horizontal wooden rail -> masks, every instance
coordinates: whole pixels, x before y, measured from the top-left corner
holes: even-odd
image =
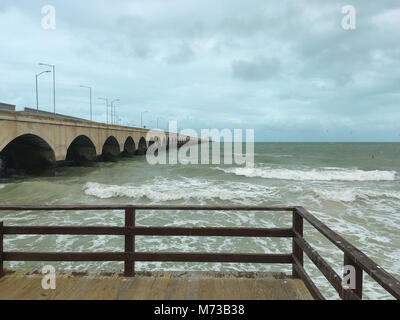
[[[248,254],[214,253],[187,253],[183,252],[175,253],[167,252],[169,253],[143,253],[139,252],[133,253],[116,252],[82,253],[53,253],[11,252],[5,252],[3,255],[4,261],[44,261],[48,262],[67,261],[81,262],[98,261],[121,261],[130,260],[148,262],[193,262],[250,263],[292,264],[293,260],[291,254]]]
[[[3,231],[4,235],[124,235],[130,233],[130,229],[123,227],[101,227],[103,226],[86,227],[52,226],[48,227],[36,226],[10,227],[4,227]]]
[[[0,220],[0,275],[2,274],[4,261],[124,261],[125,276],[135,276],[135,262],[139,261],[148,262],[156,261],[161,262],[199,262],[222,263],[253,263],[292,264],[293,277],[302,279],[312,296],[316,299],[324,299],[324,297],[304,268],[304,252],[326,278],[342,299],[362,299],[362,271],[366,272],[388,292],[400,300],[400,282],[384,270],[364,254],[324,224],[305,209],[301,207],[216,206],[173,206],[97,205],[93,206],[0,206],[0,211],[52,211],[56,212],[69,211],[125,211],[125,226],[4,226]],[[193,228],[181,227],[140,227],[135,225],[136,210],[147,211],[222,211],[291,212],[293,216],[292,228],[257,228],[219,227],[197,227]],[[217,253],[167,252],[135,252],[135,241],[137,236],[183,236],[216,237],[250,237],[273,238],[292,238],[292,252],[287,254]],[[124,252],[8,252],[3,249],[3,237],[10,235],[106,235],[123,236],[125,240]],[[344,254],[344,265],[354,265],[356,272],[356,289],[348,289],[343,287],[343,280],[320,254],[308,243],[303,234],[303,219],[309,223],[325,237],[339,248]]]
[[[0,211],[98,211],[121,210],[125,210],[129,208],[140,210],[174,211],[214,211],[285,211],[293,211],[297,207],[278,207],[268,206],[264,207],[256,206],[158,206],[154,205],[150,206],[132,205],[111,205],[107,206],[101,205],[90,205],[82,206],[65,205],[61,206],[0,206]]]
[[[125,235],[148,236],[193,236],[236,237],[271,237],[288,238],[293,237],[293,229],[273,229],[257,228],[253,229],[249,228],[192,228],[170,227],[71,227],[57,226],[45,227],[37,226],[33,227],[28,226],[24,227],[3,227],[3,234],[8,235]]]

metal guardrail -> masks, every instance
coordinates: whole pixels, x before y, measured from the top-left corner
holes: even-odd
[[[3,261],[124,261],[124,276],[131,277],[135,276],[135,261],[147,262],[151,261],[166,262],[215,262],[248,263],[291,264],[293,277],[301,279],[315,299],[325,299],[304,268],[304,252],[326,278],[342,299],[362,299],[363,277],[363,271],[368,274],[389,293],[400,301],[400,281],[395,278],[384,270],[362,252],[332,230],[302,207],[252,207],[234,206],[226,207],[204,206],[115,206],[0,206],[0,211],[73,211],[77,210],[90,211],[125,210],[125,225],[121,227],[98,227],[82,226],[78,227],[44,226],[6,226],[0,221],[0,275],[3,274]],[[193,228],[171,227],[139,227],[135,225],[135,215],[138,210],[142,211],[153,210],[165,211],[169,210],[190,211],[270,211],[291,212],[293,219],[292,228]],[[292,238],[292,254],[211,253],[135,252],[135,236],[191,236],[255,237]],[[3,244],[4,235],[116,235],[125,237],[125,252],[63,252],[47,253],[25,252],[12,252],[4,251]],[[303,229],[304,219],[344,253],[344,266],[352,265],[356,273],[356,289],[346,289],[343,285],[342,279],[327,262],[307,241],[303,235]]]

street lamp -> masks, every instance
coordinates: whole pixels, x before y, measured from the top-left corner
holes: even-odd
[[[52,71],[48,70],[46,71],[44,71],[38,74],[36,74],[36,100],[37,110],[39,110],[39,105],[38,90],[38,77],[43,74],[45,73],[49,73]]]
[[[142,112],[141,113],[141,128],[143,128],[143,114],[150,112],[148,111],[144,111]]]
[[[111,104],[111,110],[112,122],[115,123],[116,121],[116,111],[115,106],[113,106],[114,101],[115,102],[119,102],[120,100],[121,99],[116,99],[112,101]]]
[[[109,121],[108,118],[108,106],[109,108],[108,99],[106,98],[97,98],[104,101],[106,101],[106,106],[107,120],[107,125]]]
[[[55,65],[40,63],[38,64],[41,66],[45,66],[52,67],[53,71],[53,94],[54,104],[53,102],[54,108],[54,116],[56,113],[56,94],[55,77]]]
[[[80,85],[81,88],[86,88],[90,90],[90,121],[92,121],[92,87],[87,86],[83,85]]]

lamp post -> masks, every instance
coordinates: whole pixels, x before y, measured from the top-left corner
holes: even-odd
[[[106,98],[97,98],[104,101],[106,101],[106,106],[107,120],[107,125],[109,121],[108,118],[108,106],[109,108],[108,99]]]
[[[141,128],[143,128],[143,114],[150,112],[148,111],[144,111],[142,112],[141,113]]]
[[[111,102],[111,107],[112,123],[116,123],[116,111],[115,106],[113,106],[114,101],[115,102],[119,102],[120,100],[121,99],[116,99]]]
[[[40,63],[38,64],[41,66],[47,66],[52,68],[53,70],[53,95],[54,103],[53,101],[54,111],[54,116],[56,113],[56,93],[55,76],[55,65]]]
[[[83,85],[80,85],[81,88],[86,88],[90,90],[90,121],[92,121],[92,87],[87,86]]]
[[[38,74],[36,74],[36,100],[37,110],[39,110],[39,105],[38,90],[38,77],[43,74],[45,73],[49,73],[52,71],[46,70],[48,71],[44,71]]]

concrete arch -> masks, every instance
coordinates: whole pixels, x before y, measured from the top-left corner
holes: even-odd
[[[117,157],[121,154],[120,147],[120,145],[117,139],[113,136],[109,136],[106,140],[103,145],[102,152],[102,157],[104,161],[115,161]]]
[[[39,137],[41,139],[47,143],[54,152],[55,152],[56,148],[56,144],[54,142],[54,136],[52,135],[48,132],[44,132],[40,130],[36,130],[32,129],[34,130],[28,130],[18,131],[17,133],[8,131],[4,134],[3,131],[0,137],[0,152],[2,152],[6,147],[8,145],[13,141],[18,138],[22,136],[26,136],[31,135]]]
[[[144,155],[146,153],[148,146],[145,138],[143,137],[141,137],[139,141],[138,146],[136,152],[137,155]]]
[[[78,163],[82,163],[92,161],[96,159],[97,154],[96,147],[90,138],[85,135],[80,135],[73,140],[69,146],[67,150],[66,161],[72,161]]]
[[[56,161],[54,150],[49,143],[42,138],[33,134],[29,133],[20,135],[8,143],[0,152],[0,173],[2,172],[6,175],[13,172],[18,172],[32,174],[42,173],[47,172],[55,167]]]
[[[125,141],[124,146],[123,156],[131,156],[135,154],[136,149],[136,145],[134,139],[130,136],[128,136]]]
[[[102,150],[102,146],[105,140],[101,139],[101,136],[90,130],[66,130],[64,134],[65,139],[64,137],[65,144],[63,150],[60,150],[60,153],[64,152],[65,153],[64,158],[66,158],[68,149],[75,140],[82,136],[87,137],[95,147],[97,156]]]

